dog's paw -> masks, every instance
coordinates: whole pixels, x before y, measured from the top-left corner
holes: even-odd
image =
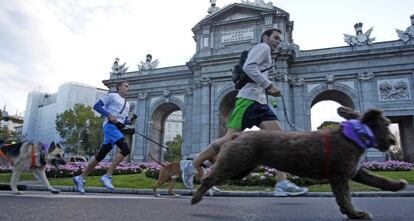
[[[59,194],[61,191],[57,189],[52,188],[51,190],[50,188],[50,192],[54,194]]]
[[[156,197],[160,197],[161,195],[158,193],[154,193],[155,198]]]
[[[356,211],[350,214],[347,214],[347,216],[351,219],[357,219],[366,220],[370,220],[374,217],[369,213],[364,211]]]
[[[211,196],[215,195],[213,194],[213,190],[210,188],[208,191],[208,195]]]
[[[397,192],[395,191],[399,191],[403,190],[408,187],[408,182],[406,180],[402,179],[401,179],[397,181],[392,181],[392,182],[387,190]]]
[[[173,194],[174,197],[178,197],[176,198],[183,196],[179,194]]]
[[[193,196],[191,200],[191,205],[193,205],[198,203],[203,199],[203,195],[205,194],[199,192],[198,190]]]
[[[23,195],[23,192],[21,191],[19,191],[15,190],[17,191],[12,191],[12,194],[15,195]]]
[[[406,180],[402,179],[399,180],[400,187],[401,188],[396,191],[398,191],[406,188],[407,186],[408,188],[408,182]]]

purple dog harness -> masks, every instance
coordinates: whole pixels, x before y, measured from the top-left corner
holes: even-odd
[[[341,122],[341,126],[343,131],[343,133],[347,138],[351,140],[364,150],[374,147],[377,145],[373,135],[372,131],[368,126],[364,124],[359,120],[349,120],[347,121]]]
[[[359,120],[349,120],[347,121],[341,122],[342,131],[345,136],[356,144],[362,149],[365,150],[369,148],[374,147],[377,145],[372,132],[370,128]],[[328,132],[323,132],[322,134],[324,145],[325,159],[324,157],[323,173],[326,178],[329,174],[329,164],[331,156],[331,152],[332,146]]]

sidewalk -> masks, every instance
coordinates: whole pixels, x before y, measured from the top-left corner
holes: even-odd
[[[402,191],[397,192],[381,191],[353,192],[352,195],[354,197],[414,197],[414,185],[410,185]],[[86,193],[105,193],[128,194],[149,195],[153,195],[152,189],[141,189],[121,188],[117,188],[114,190],[109,190],[103,187],[85,187]],[[213,196],[222,197],[273,197],[272,192],[264,191],[221,191],[219,192],[214,192]],[[18,185],[24,190],[43,191],[48,191],[44,186],[38,184],[28,183],[23,182],[22,185]],[[333,197],[333,194],[330,192],[309,192],[300,196],[301,197]],[[64,192],[76,192],[75,187],[73,186],[53,186],[56,188]],[[175,192],[183,196],[188,196],[192,195],[190,190],[176,189]],[[166,189],[159,189],[158,192],[162,195],[168,195]]]

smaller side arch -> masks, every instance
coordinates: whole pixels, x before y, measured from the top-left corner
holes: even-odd
[[[328,85],[321,85],[315,88],[310,92],[305,104],[307,111],[311,109],[313,105],[321,101],[328,100],[332,100],[337,102],[342,105],[350,107],[357,111],[361,110],[360,109],[358,96],[355,94],[354,90],[349,87],[345,85],[339,84],[334,84],[333,87],[328,87]]]
[[[185,113],[184,103],[180,100],[174,97],[167,98],[169,99],[163,98],[159,98],[153,103],[149,109],[149,121],[144,125],[149,133],[146,136],[155,141],[161,144],[164,142],[165,122],[168,116],[172,113],[176,111],[182,111],[182,116],[184,119]],[[158,157],[162,155],[162,150],[163,148],[152,142],[147,139],[145,147],[146,149],[145,153],[150,154],[148,153],[153,153],[154,157],[158,158]],[[147,159],[148,156],[143,156]],[[182,143],[182,147],[185,145]]]
[[[228,118],[230,114],[233,109],[235,101],[235,97],[236,97],[238,92],[234,87],[233,83],[228,83],[230,84],[226,84],[224,88],[219,91],[216,95],[214,99],[214,109],[213,124],[213,128],[214,134],[213,132],[211,139],[215,139],[222,136],[226,133],[226,125]]]

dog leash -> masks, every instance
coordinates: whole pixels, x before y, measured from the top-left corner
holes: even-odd
[[[167,150],[168,151],[169,151],[174,154],[181,157],[181,154],[178,153],[170,149],[170,148],[163,145],[144,135],[140,133],[137,131],[134,132],[146,139],[154,143]]]
[[[304,131],[304,130],[299,128],[295,126],[295,124],[290,121],[287,113],[286,104],[284,98],[285,97],[281,94],[280,96],[282,101],[283,109],[285,118],[289,126],[297,131]],[[271,109],[274,113],[277,117],[277,115],[274,109],[275,108],[274,106],[269,104],[267,93],[266,92],[266,97],[267,103],[271,108]]]
[[[11,165],[14,165],[14,161],[6,155],[3,151],[3,150],[0,149],[0,157],[2,157],[8,161]]]

